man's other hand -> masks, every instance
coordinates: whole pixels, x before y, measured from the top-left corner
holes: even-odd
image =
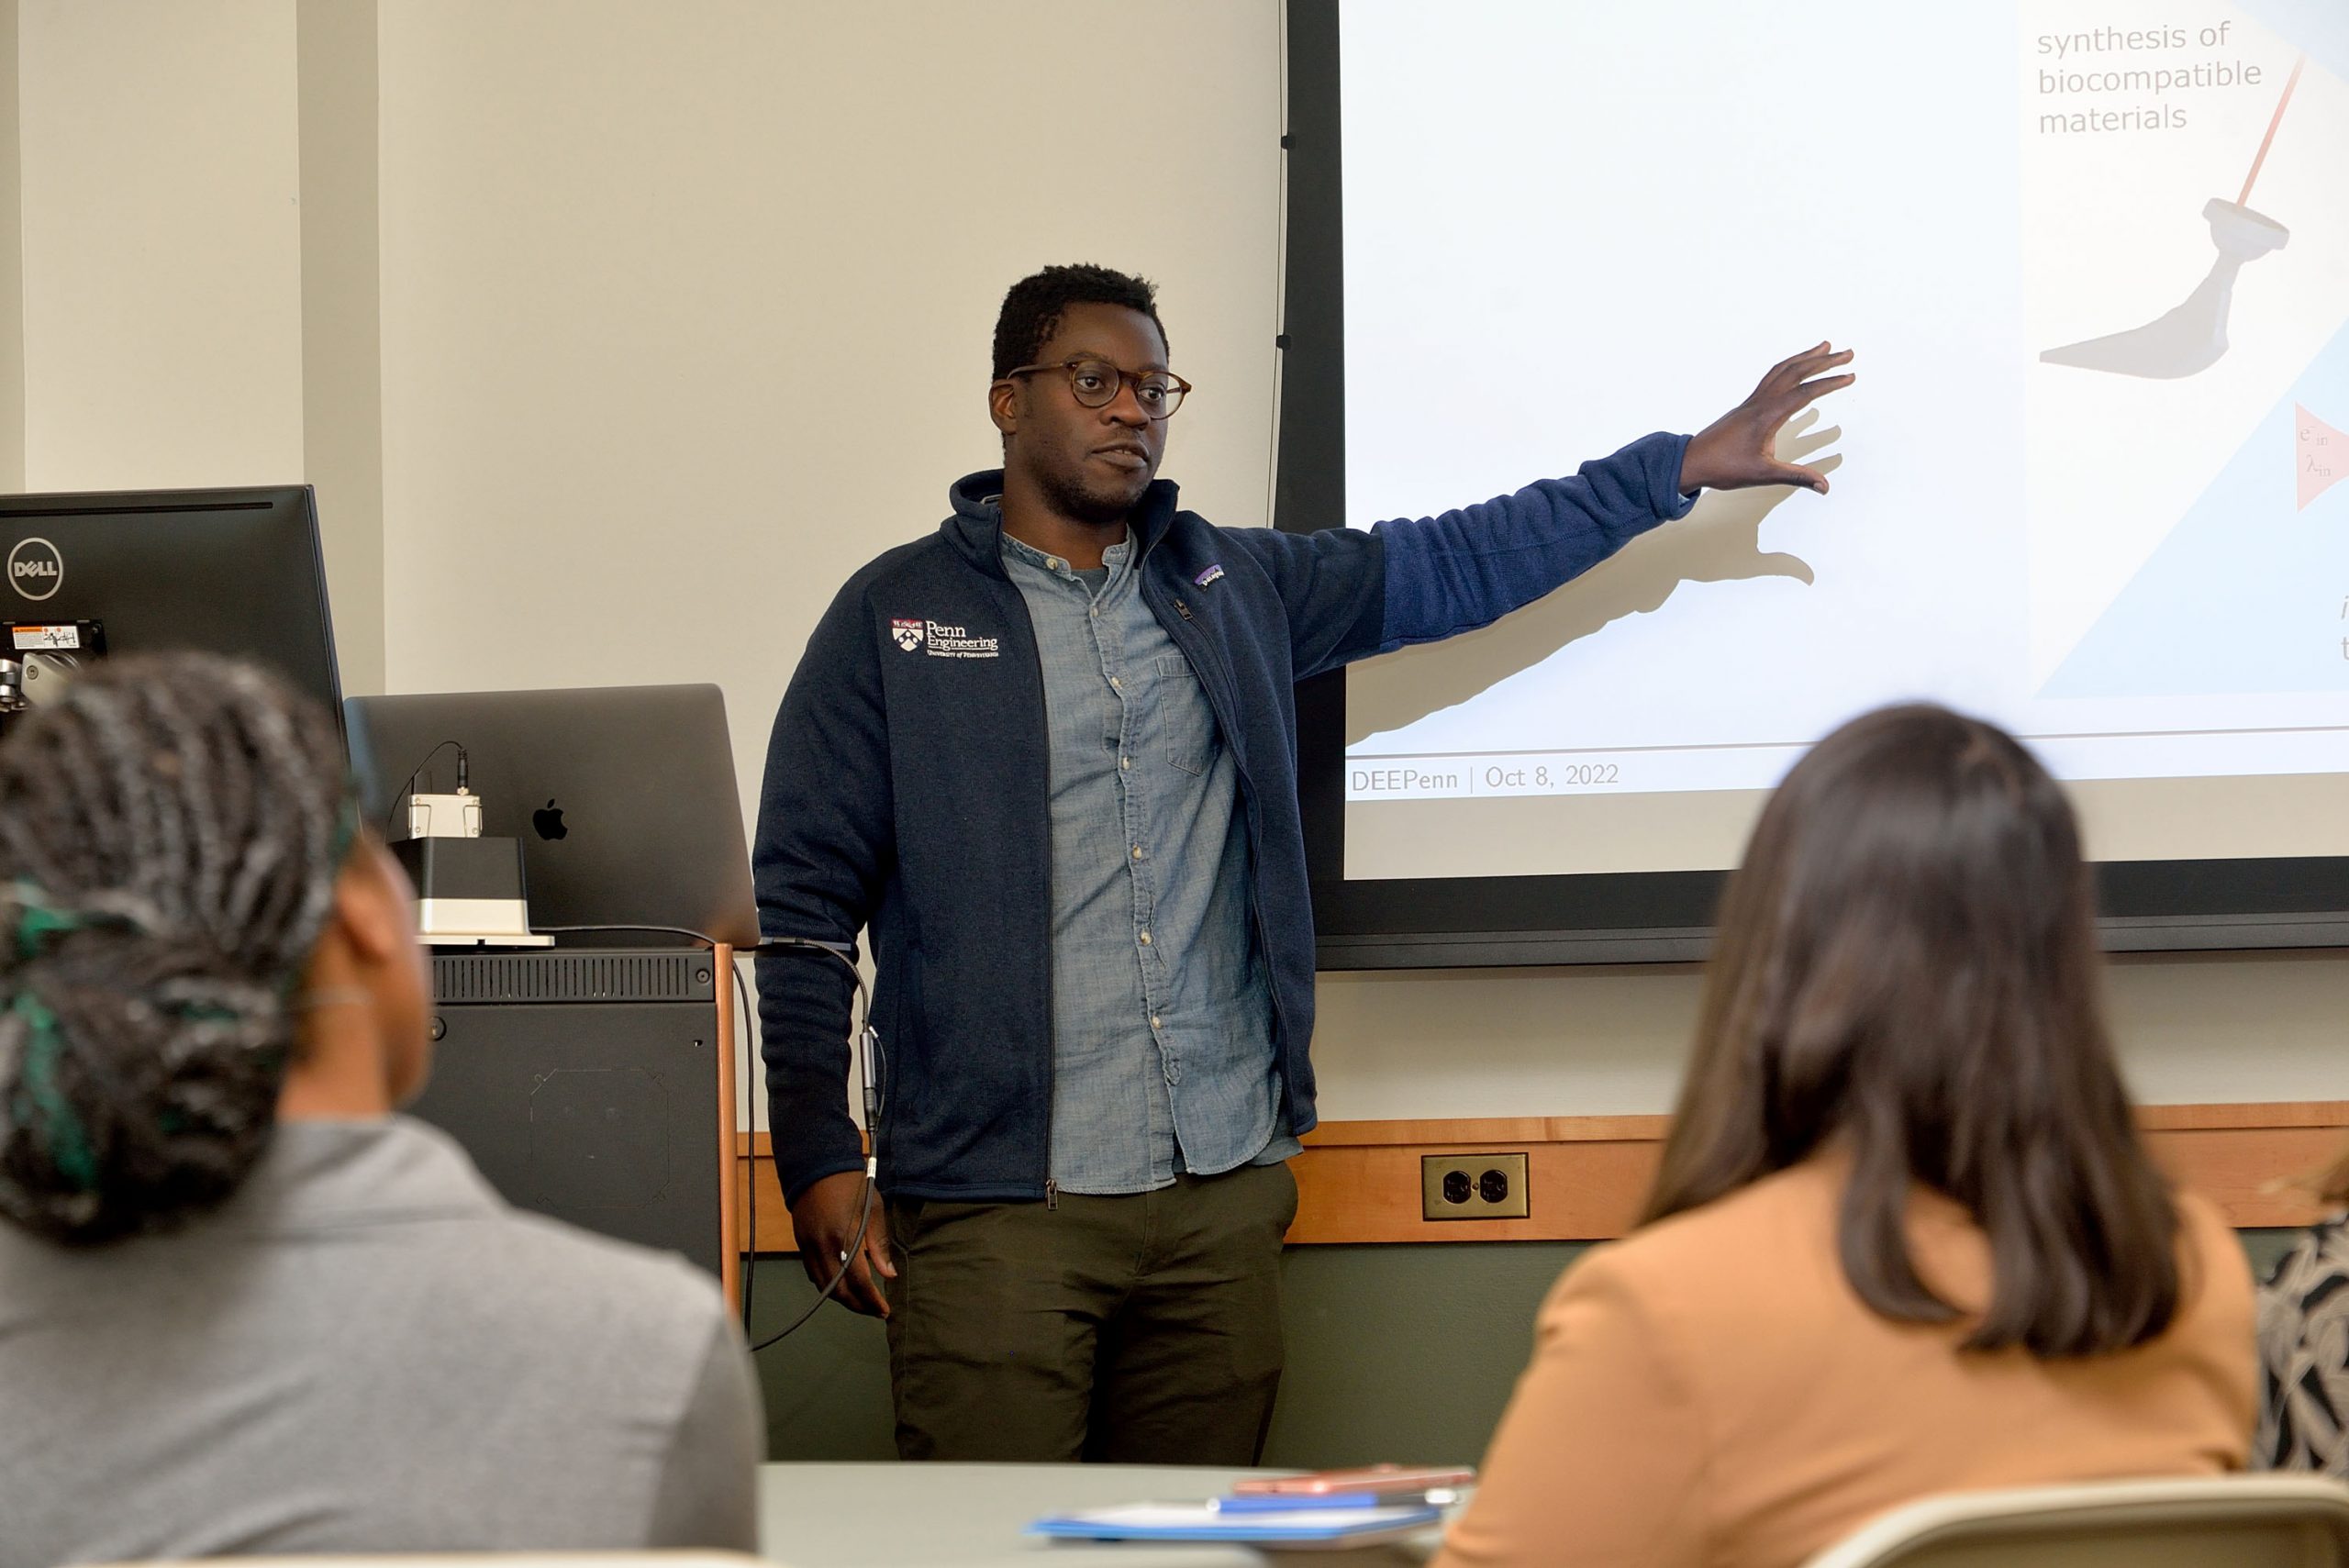
[[[1685,453],[1678,489],[1687,495],[1705,488],[1733,489],[1780,484],[1798,485],[1823,495],[1830,487],[1820,470],[1782,462],[1775,455],[1778,433],[1792,417],[1823,395],[1853,384],[1854,374],[1820,375],[1821,372],[1850,362],[1853,350],[1834,350],[1831,343],[1824,342],[1774,365],[1746,400],[1694,437]]]
[[[819,1292],[830,1283],[857,1233],[866,1198],[866,1176],[859,1171],[836,1173],[818,1180],[802,1191],[791,1209],[794,1232],[807,1277]],[[888,1255],[888,1227],[877,1193],[857,1256],[851,1259],[833,1297],[856,1312],[886,1318],[890,1311],[876,1276],[896,1278],[896,1271]]]

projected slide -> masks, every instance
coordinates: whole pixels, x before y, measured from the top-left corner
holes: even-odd
[[[1341,12],[1348,521],[1357,526],[1480,501],[1658,428],[1695,429],[1740,399],[1769,363],[1823,337],[1857,350],[1860,383],[1787,430],[1780,455],[1829,467],[1833,492],[1715,494],[1575,584],[1484,632],[1356,666],[1347,685],[1348,875],[1454,875],[1728,865],[1763,792],[1825,730],[1862,709],[1910,696],[1944,700],[2012,727],[2082,794],[2097,849],[2119,859],[2259,852],[2256,820],[2281,788],[2330,790],[2349,815],[2349,6],[2339,0],[2021,0],[2008,5],[1563,0],[1432,7],[1409,0],[1353,0]],[[2195,809],[2165,812],[2161,791],[2185,788]]]

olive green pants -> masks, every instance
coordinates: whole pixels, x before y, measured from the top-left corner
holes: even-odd
[[[885,1284],[896,1440],[901,1458],[921,1460],[1120,1462],[1249,1466],[1260,1459],[1283,1368],[1278,1277],[1283,1238],[1297,1211],[1297,1184],[1285,1165],[1267,1165],[1205,1178],[1180,1175],[1173,1187],[1126,1196],[1060,1195],[1056,1206],[891,1200],[887,1209],[897,1278]]]

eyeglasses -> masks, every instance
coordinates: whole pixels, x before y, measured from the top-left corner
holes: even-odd
[[[1090,408],[1106,407],[1115,400],[1122,384],[1131,384],[1141,411],[1154,421],[1167,418],[1179,407],[1191,387],[1183,378],[1163,371],[1129,373],[1099,359],[1081,358],[1054,363],[1022,366],[1005,373],[1004,380],[1051,371],[1063,371],[1067,376],[1072,395],[1079,405]]]

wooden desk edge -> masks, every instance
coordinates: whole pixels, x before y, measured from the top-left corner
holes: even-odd
[[[1670,1123],[1667,1117],[1640,1115],[1388,1120],[1325,1122],[1305,1136],[1306,1151],[1293,1163],[1301,1191],[1298,1218],[1287,1239],[1297,1245],[1421,1242],[1604,1240],[1624,1234],[1635,1218]],[[2139,1119],[2154,1152],[2180,1185],[2211,1199],[2238,1229],[2299,1226],[2319,1218],[2324,1207],[2301,1184],[2349,1144],[2349,1101],[2179,1105],[2140,1107]],[[1421,1214],[1420,1157],[1462,1151],[1526,1153],[1532,1213],[1525,1219],[1429,1221]],[[736,1132],[734,1145],[743,1194],[755,1181],[759,1252],[790,1252],[795,1246],[765,1133]]]

